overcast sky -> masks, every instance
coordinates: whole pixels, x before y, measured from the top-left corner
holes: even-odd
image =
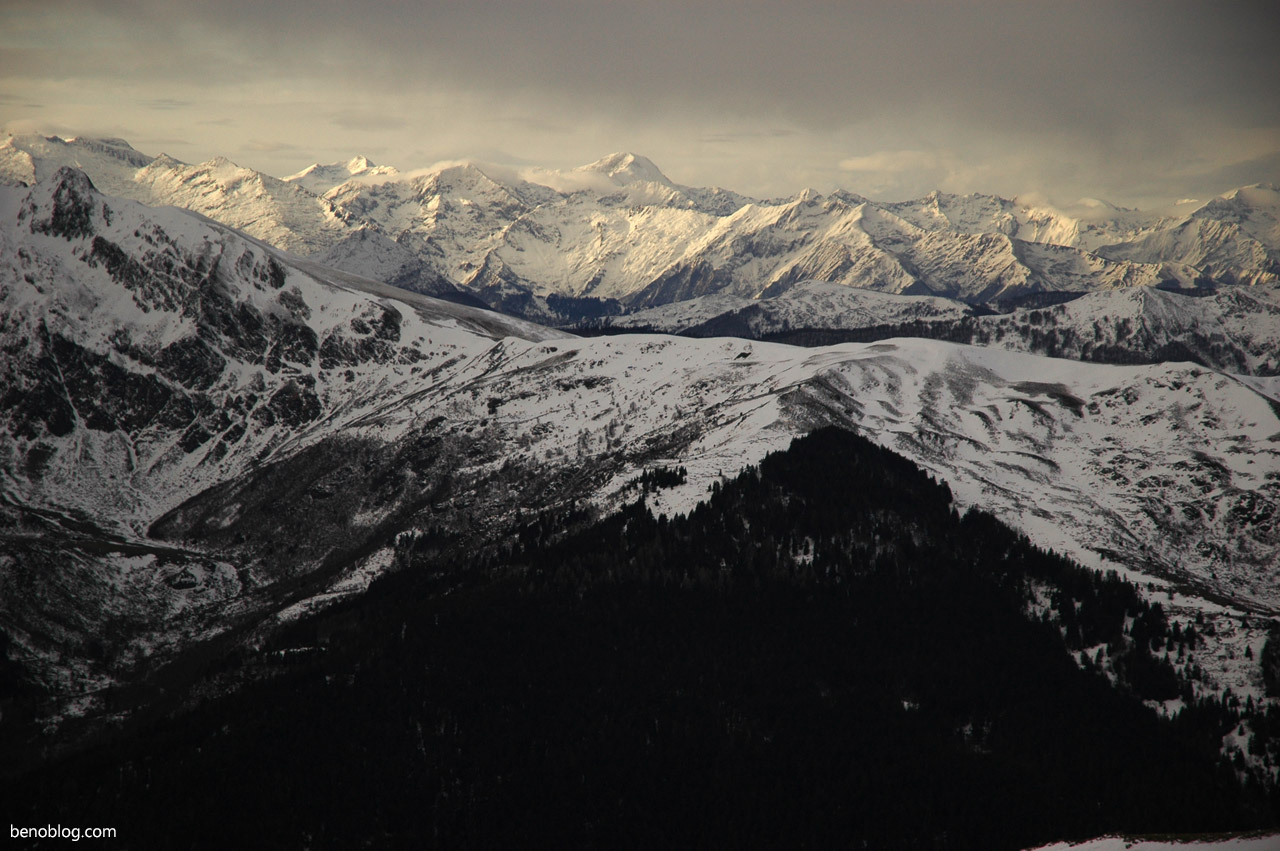
[[[447,159],[568,168],[623,149],[648,155],[677,183],[724,186],[763,197],[842,187],[879,199],[913,198],[930,190],[1046,195],[1062,203],[1089,196],[1138,207],[1209,196],[1246,183],[1280,181],[1280,3],[1158,1],[825,2],[821,0],[650,0],[632,3],[570,0],[472,0],[454,3],[396,0],[272,3],[265,0],[0,0],[0,123],[6,131],[121,136],[143,151],[195,162],[217,155],[278,175],[360,154],[407,170]]]

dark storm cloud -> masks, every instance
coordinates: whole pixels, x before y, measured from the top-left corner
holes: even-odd
[[[184,86],[216,93],[219,87],[274,86],[285,100],[322,113],[345,130],[445,134],[451,148],[465,143],[470,125],[476,146],[513,143],[496,136],[504,121],[530,145],[561,146],[575,133],[631,146],[628,136],[689,153],[706,144],[707,163],[722,145],[764,157],[790,155],[814,164],[808,173],[858,178],[861,171],[836,168],[840,161],[891,166],[875,176],[883,183],[918,162],[939,182],[1004,174],[1012,184],[1065,182],[1130,193],[1174,171],[1235,174],[1251,161],[1277,180],[1270,154],[1280,149],[1280,51],[1273,49],[1278,20],[1273,3],[1137,2],[822,2],[818,0],[651,0],[641,3],[486,0],[465,3],[321,2],[276,5],[246,0],[175,2],[18,3],[0,14],[38,30],[39,20],[74,17],[110,37],[83,37],[78,51],[62,50],[53,37],[1,44],[23,61],[11,74],[34,75],[58,56],[52,76],[116,78],[144,86],[161,79],[171,88],[154,100],[182,100]]]

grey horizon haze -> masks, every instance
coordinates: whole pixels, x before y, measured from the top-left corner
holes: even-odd
[[[219,154],[276,176],[360,155],[407,170],[450,159],[566,169],[623,149],[649,156],[677,183],[722,186],[760,197],[844,188],[885,201],[919,196],[930,190],[1045,196],[1065,205],[1084,196],[1142,208],[1213,195],[1252,182],[1280,183],[1280,5],[1256,2],[832,2],[821,0],[652,0],[642,3],[482,0],[464,3],[332,2],[288,3],[191,0],[6,0],[0,7],[0,124],[6,132],[120,136],[142,151],[197,162]]]

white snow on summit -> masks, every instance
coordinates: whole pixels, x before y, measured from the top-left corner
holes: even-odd
[[[589,173],[602,175],[618,186],[625,186],[639,182],[656,183],[671,187],[672,183],[649,158],[631,153],[621,152],[610,155],[590,164],[575,168],[575,173],[584,174]]]
[[[314,164],[292,175],[283,178],[284,181],[294,183],[316,195],[323,195],[338,186],[352,180],[366,182],[377,179],[394,177],[400,173],[395,167],[375,165],[364,156],[357,156],[344,163]]]

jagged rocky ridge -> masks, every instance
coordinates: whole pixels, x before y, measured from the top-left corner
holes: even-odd
[[[400,535],[444,530],[461,554],[496,546],[529,515],[550,510],[607,510],[626,500],[628,483],[652,464],[680,463],[688,481],[653,500],[654,512],[688,511],[715,482],[815,426],[832,424],[862,432],[948,481],[959,506],[983,506],[1036,540],[1101,567],[1117,567],[1261,614],[1279,607],[1280,430],[1274,388],[1185,363],[1110,368],[919,339],[808,350],[736,340],[694,340],[652,336],[582,339],[324,269],[178,209],[156,210],[99,194],[84,173],[67,169],[34,187],[0,190],[0,347],[6,399],[0,445],[3,480],[0,617],[18,659],[50,700],[37,710],[46,719],[107,716],[146,702],[178,669],[231,644],[253,648],[281,624],[328,600],[356,593],[391,564]],[[1256,642],[1259,625],[1239,636]]]
[[[166,157],[151,159],[120,141],[13,137],[0,146],[0,174],[6,182],[33,182],[63,164],[82,164],[95,182],[144,203],[183,206],[344,270],[436,295],[462,291],[502,310],[555,324],[719,293],[750,297],[776,294],[811,278],[890,293],[943,296],[980,304],[1038,292],[1105,290],[1138,286],[1196,287],[1275,282],[1280,274],[1280,234],[1275,223],[1280,196],[1272,186],[1243,187],[1191,210],[1158,217],[1099,204],[1070,212],[990,196],[933,194],[914,201],[883,204],[843,191],[824,196],[809,190],[789,199],[759,200],[720,190],[677,186],[646,158],[620,153],[568,173],[542,172],[527,179],[469,164],[401,174],[358,157],[349,163],[312,167],[283,181],[217,159],[194,167]]]

